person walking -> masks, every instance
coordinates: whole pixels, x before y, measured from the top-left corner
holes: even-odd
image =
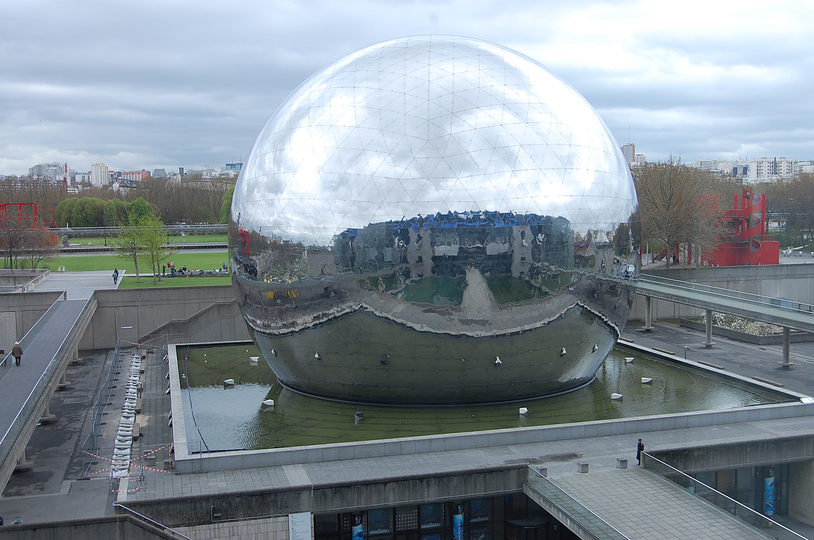
[[[641,455],[645,448],[644,444],[641,438],[638,439],[636,455],[637,461],[639,466],[641,466]]]
[[[12,349],[12,355],[14,359],[16,366],[21,366],[21,358],[23,351],[19,343],[20,342],[15,342],[15,343]]]
[[[113,277],[114,285],[116,285],[118,280],[119,274],[118,269],[114,267],[114,271],[112,277]]]

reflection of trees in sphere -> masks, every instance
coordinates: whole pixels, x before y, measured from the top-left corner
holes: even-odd
[[[235,187],[230,238],[236,295],[262,353],[283,384],[298,391],[341,399],[395,403],[462,403],[519,399],[569,390],[590,382],[624,326],[632,299],[629,279],[638,267],[635,193],[627,166],[606,126],[578,93],[533,60],[496,45],[470,39],[432,36],[390,41],[353,54],[309,78],[277,110],[259,136]]]

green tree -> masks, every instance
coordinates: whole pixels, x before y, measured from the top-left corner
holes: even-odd
[[[139,197],[128,204],[127,212],[131,219],[137,222],[148,219],[156,215],[153,207],[143,197]]]
[[[70,226],[71,218],[74,208],[77,204],[78,198],[74,197],[63,200],[58,206],[57,206],[54,219],[56,226],[61,227]]]
[[[137,282],[140,282],[140,276],[138,263],[139,257],[145,254],[147,249],[143,232],[142,218],[136,213],[129,213],[125,219],[119,223],[119,233],[117,238],[113,242],[113,246],[114,250],[118,256],[127,259],[132,259],[135,267]]]
[[[168,259],[172,252],[168,247],[168,232],[162,221],[154,215],[150,217],[140,221],[141,233],[145,254],[148,258],[151,265],[155,284],[162,279],[159,270],[162,263]]]
[[[233,196],[235,187],[235,184],[231,184],[223,195],[223,201],[221,205],[219,216],[219,223],[225,224],[229,224],[230,213]]]

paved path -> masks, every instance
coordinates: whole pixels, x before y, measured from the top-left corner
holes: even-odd
[[[121,280],[125,275],[125,270],[120,270],[119,282],[114,285],[112,276],[113,268],[109,271],[73,272],[52,272],[48,278],[34,288],[37,292],[58,291],[66,291],[67,299],[88,299],[95,290],[116,289]]]
[[[654,322],[652,332],[642,332],[643,323],[639,321],[630,321],[626,327],[623,336],[638,345],[671,351],[683,359],[685,351],[688,359],[697,361],[701,360],[725,367],[725,371],[751,378],[757,376],[782,383],[786,389],[806,395],[814,395],[814,342],[802,343],[792,343],[790,347],[790,358],[794,365],[791,369],[780,367],[783,358],[782,345],[755,345],[713,335],[713,348],[706,348],[703,343],[706,339],[704,333],[670,323]]]
[[[747,526],[741,521],[733,516],[689,493],[674,483],[656,476],[649,471],[635,468],[623,470],[619,469],[597,473],[574,474],[555,480],[554,483],[617,530],[632,540],[637,539],[683,540],[689,537],[701,537],[707,540],[766,540],[768,537]]]

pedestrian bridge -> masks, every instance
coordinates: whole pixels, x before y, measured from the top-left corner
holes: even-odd
[[[740,316],[746,318],[806,332],[814,332],[814,305],[802,303],[786,299],[769,297],[692,282],[684,281],[646,274],[641,274],[636,281],[637,286],[636,293],[648,297],[672,301],[703,309]]]
[[[645,331],[652,330],[651,299],[654,298],[679,303],[706,310],[706,336],[705,347],[712,348],[712,311],[724,313],[783,327],[783,360],[780,366],[789,368],[793,365],[790,361],[790,330],[814,333],[814,305],[781,298],[776,298],[712,286],[700,283],[679,280],[646,274],[641,274],[636,280],[636,293],[645,297]]]

